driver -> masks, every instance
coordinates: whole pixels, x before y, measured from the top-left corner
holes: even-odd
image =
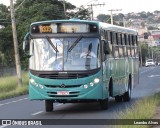
[[[82,54],[81,52],[80,58],[92,58],[92,57],[96,58],[96,57],[95,53],[94,53],[86,48],[84,48]]]

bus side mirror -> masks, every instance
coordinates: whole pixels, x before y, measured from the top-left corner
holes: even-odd
[[[102,40],[103,44],[103,48],[104,54],[110,54],[110,50],[108,41],[104,40]]]
[[[24,38],[23,43],[23,51],[25,52],[29,52],[29,45],[30,37],[30,33],[27,33]]]

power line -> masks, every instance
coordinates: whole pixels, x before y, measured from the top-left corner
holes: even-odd
[[[91,9],[92,15],[91,20],[93,20],[93,6],[104,6],[106,4],[102,3],[104,4],[91,4],[86,6],[89,6]]]

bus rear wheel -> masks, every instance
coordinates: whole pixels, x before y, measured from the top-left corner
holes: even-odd
[[[108,98],[104,99],[99,101],[102,111],[103,110],[107,110],[108,108],[109,103]]]
[[[122,102],[123,101],[123,97],[121,96],[115,96],[115,101],[118,102]]]
[[[46,112],[50,112],[53,111],[53,101],[49,100],[45,100],[45,108]]]
[[[131,78],[129,78],[128,85],[128,91],[123,94],[123,99],[125,102],[130,101],[131,97]]]

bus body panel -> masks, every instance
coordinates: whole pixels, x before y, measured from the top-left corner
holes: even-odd
[[[98,73],[92,76],[84,78],[63,80],[62,78],[61,80],[57,79],[58,80],[40,78],[36,76],[35,76],[30,73],[30,78],[33,79],[34,79],[35,83],[29,83],[29,99],[32,100],[44,100],[46,99],[59,100],[57,99],[62,100],[66,99],[71,100],[77,100],[84,99],[97,100],[106,98],[108,91],[105,91],[108,89],[104,89],[103,82],[100,82],[97,84],[94,83],[93,87],[89,84],[94,82],[95,77],[96,78],[98,78],[102,81],[101,75],[102,71],[99,71]],[[57,95],[58,90],[59,91],[66,91],[70,93],[69,95]],[[88,87],[86,90],[83,85],[87,85]],[[40,88],[40,86],[43,86],[43,89]],[[100,92],[104,91],[103,92],[103,93]],[[66,87],[63,87],[64,86]],[[74,87],[75,86],[77,87]]]

